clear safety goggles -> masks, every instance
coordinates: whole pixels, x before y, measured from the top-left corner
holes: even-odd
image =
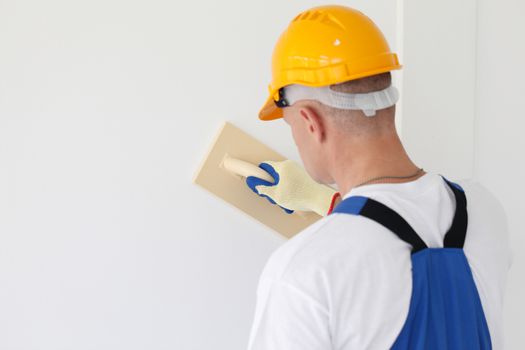
[[[315,100],[328,106],[340,109],[357,110],[362,110],[367,117],[371,117],[375,115],[377,110],[385,109],[396,104],[399,99],[399,94],[397,89],[392,85],[383,90],[366,93],[348,93],[331,90],[330,86],[316,87],[312,87],[296,84],[292,84],[279,89],[279,100],[274,103],[280,108],[288,107],[300,100]]]

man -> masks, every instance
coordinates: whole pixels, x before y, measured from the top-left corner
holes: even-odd
[[[391,84],[391,71],[401,67],[380,31],[369,18],[357,11],[343,6],[323,6],[307,10],[296,17],[279,39],[274,50],[269,98],[259,115],[262,120],[283,118],[290,128],[307,172],[292,161],[263,163],[259,166],[275,177],[274,184],[250,176],[246,181],[252,190],[291,213],[296,210],[312,210],[325,217],[292,238],[272,254],[261,275],[257,292],[257,304],[248,346],[249,350],[452,349],[503,349],[502,302],[510,257],[505,213],[495,197],[475,181],[452,182],[439,174],[427,172],[412,162],[397,135],[394,120],[397,91]],[[337,184],[338,192],[325,184]]]

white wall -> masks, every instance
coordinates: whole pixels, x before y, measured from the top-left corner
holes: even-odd
[[[291,158],[299,159],[285,123],[261,123],[255,116],[266,96],[271,50],[279,34],[298,11],[320,4],[316,1],[244,1],[238,0],[186,2],[161,0],[135,1],[113,0],[74,1],[0,0],[0,350],[118,349],[245,349],[254,309],[256,283],[267,257],[284,239],[191,184],[191,178],[223,120],[229,120]],[[370,15],[383,29],[395,49],[396,2],[384,0],[350,2]]]
[[[403,22],[403,82],[403,102],[402,139],[412,159],[426,170],[443,174],[452,178],[472,178],[473,161],[474,133],[472,126],[474,122],[475,63],[476,57],[476,0],[452,0],[432,1],[402,0],[404,9]]]

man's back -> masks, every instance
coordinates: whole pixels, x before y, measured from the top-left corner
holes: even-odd
[[[258,291],[258,302],[248,349],[338,349],[387,349],[394,343],[405,322],[412,292],[410,246],[384,227],[365,217],[334,213],[297,235],[283,245],[271,256],[261,276]],[[505,215],[499,202],[482,186],[472,181],[456,181],[463,188],[467,198],[468,226],[464,250],[470,265],[481,300],[491,336],[493,348],[500,350],[503,346],[501,318],[502,314],[502,301],[507,271],[511,261]],[[439,175],[428,173],[414,181],[395,184],[376,184],[353,188],[345,197],[357,195],[369,197],[386,205],[401,215],[414,229],[429,247],[442,247],[444,235],[450,226],[455,208],[454,195]]]

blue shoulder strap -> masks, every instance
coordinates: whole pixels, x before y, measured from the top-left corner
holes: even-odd
[[[364,196],[352,196],[344,199],[330,214],[342,213],[363,216],[375,221],[387,228],[412,247],[411,255],[412,267],[412,295],[409,311],[405,323],[391,349],[402,350],[466,350],[491,349],[490,335],[477,289],[466,257],[463,251],[468,222],[467,201],[463,188],[455,183],[451,182],[441,175],[454,194],[456,202],[456,207],[451,226],[444,236],[443,248],[429,248],[409,224],[400,215],[384,204]]]

